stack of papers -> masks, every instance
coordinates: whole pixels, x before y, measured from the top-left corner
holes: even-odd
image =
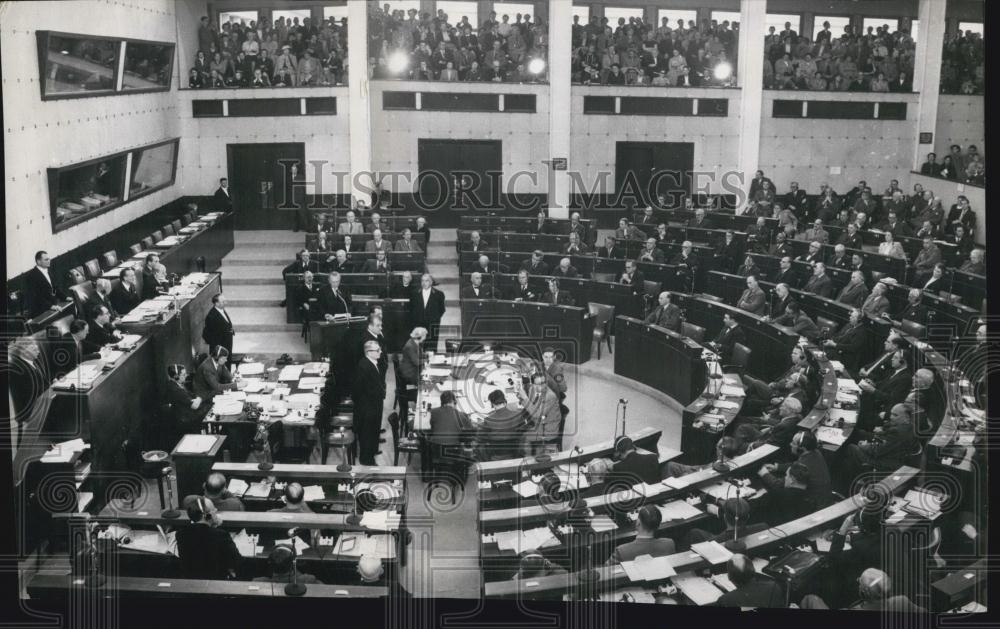
[[[836,394],[836,402],[852,404],[856,404],[858,400],[857,395],[847,392],[838,390]]]
[[[238,365],[238,373],[242,376],[258,376],[264,374],[264,364],[260,362],[246,362]]]
[[[251,558],[255,557],[257,553],[256,539],[248,534],[244,528],[241,532],[231,534],[232,539],[241,556]]]
[[[390,550],[387,537],[383,535],[369,536],[347,533],[341,535],[338,539],[333,551],[333,554],[360,557],[363,555],[373,555],[381,558],[386,559],[391,557]]]
[[[736,410],[740,408],[740,403],[730,401],[726,400],[720,400],[718,399],[713,402],[713,406],[718,409],[729,410]]]
[[[297,387],[300,389],[312,389],[316,387],[321,387],[325,386],[326,378],[317,376],[311,377],[302,377],[299,381]]]
[[[742,387],[727,385],[723,384],[720,390],[721,394],[725,396],[744,397],[746,393]]]
[[[590,524],[592,529],[596,532],[612,531],[617,529],[618,527],[607,515],[596,515],[591,517]]]
[[[661,513],[662,520],[666,521],[677,520],[684,520],[700,516],[703,512],[683,500],[677,500],[665,504],[658,507]]]
[[[156,247],[163,248],[167,248],[175,246],[180,243],[180,239],[176,236],[169,236],[160,241],[155,244]]]
[[[292,410],[307,410],[311,407],[318,407],[320,402],[320,398],[318,394],[312,393],[296,393],[287,397],[288,408]]]
[[[450,377],[451,373],[451,369],[447,368],[437,367],[428,367],[423,370],[423,374],[430,378],[439,377]]]
[[[218,395],[215,399],[213,405],[213,413],[217,416],[240,415],[243,411],[243,401],[230,396]]]
[[[537,484],[530,478],[522,482],[515,484],[511,487],[519,496],[527,498],[535,496],[537,492]]]
[[[701,556],[712,565],[718,565],[726,562],[734,555],[729,550],[716,541],[708,541],[706,542],[691,544],[691,550]]]
[[[198,454],[208,452],[216,443],[217,437],[213,435],[199,435],[189,434],[184,436],[175,448],[175,452],[179,453]]]
[[[324,375],[329,371],[329,366],[326,362],[317,361],[315,362],[308,362],[303,365],[303,373],[309,374]]]
[[[303,365],[287,365],[281,369],[278,378],[278,380],[282,382],[297,381],[300,379],[303,368]]]
[[[134,530],[127,536],[130,540],[128,544],[122,544],[123,547],[133,550],[161,554],[170,554],[177,555],[176,533],[172,532],[166,535],[158,526],[158,531],[152,531]]]
[[[133,348],[140,341],[142,337],[136,334],[126,334],[114,344],[121,350],[127,350]]]
[[[255,394],[259,393],[265,389],[266,382],[258,378],[245,379],[244,382],[243,394]]]
[[[385,511],[368,511],[363,514],[360,523],[363,527],[374,530],[389,531],[398,529],[402,517],[397,513]]]
[[[848,410],[833,408],[830,409],[828,414],[830,419],[836,421],[843,419],[844,423],[854,425],[857,420],[857,410]]]
[[[559,544],[558,540],[554,537],[550,529],[545,526],[532,529],[524,530],[502,531],[495,534],[496,542],[500,550],[511,550],[518,553]]]
[[[307,501],[316,501],[325,499],[325,493],[322,487],[318,485],[303,486],[304,493],[303,494],[303,499]]]
[[[709,581],[707,579],[690,574],[686,574],[682,576],[676,576],[672,578],[672,582],[681,592],[685,596],[695,604],[699,606],[712,604],[722,596],[722,591]]]
[[[191,273],[185,276],[180,280],[182,284],[194,284],[203,285],[207,283],[212,279],[212,275],[208,273],[194,272],[196,273]]]
[[[249,485],[243,495],[246,498],[267,498],[269,497],[273,487],[272,483],[266,482],[256,482]]]
[[[860,388],[857,383],[853,379],[847,378],[838,378],[837,382],[838,386],[838,391],[843,391],[853,393],[860,394]]]
[[[85,450],[89,447],[82,438],[75,439],[55,444],[42,457],[41,461],[46,463],[69,462],[75,453]]]
[[[669,559],[669,556],[653,557],[649,555],[641,555],[630,561],[625,561],[620,564],[631,582],[656,581],[662,580],[677,575]]]
[[[239,497],[243,496],[249,487],[249,484],[241,479],[234,478],[229,481],[226,489],[235,496]]]
[[[817,440],[821,442],[839,446],[847,440],[842,430],[835,427],[821,426],[817,428],[816,433]]]
[[[51,386],[56,389],[63,390],[74,388],[81,389],[88,389],[93,383],[102,373],[102,367],[98,364],[86,363],[79,366],[54,382]]]

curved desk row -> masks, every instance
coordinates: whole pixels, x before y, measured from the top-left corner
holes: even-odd
[[[569,256],[551,253],[543,255],[543,260],[551,270],[558,266],[561,259],[568,257],[580,276],[587,277],[597,273],[609,274],[619,279],[625,268],[624,259],[608,258],[601,258],[594,256]],[[640,262],[637,267],[647,281],[661,282],[663,290],[686,290],[690,283],[690,279],[685,280],[684,274],[678,265]],[[523,263],[532,257],[532,252],[516,252],[506,251],[497,256],[495,252],[490,256],[490,268],[498,272],[516,274]],[[480,254],[464,251],[460,256],[460,267],[464,273],[476,264]]]
[[[537,217],[477,216],[463,215],[460,219],[460,230],[479,230],[483,232],[500,230],[524,233],[537,233]],[[568,235],[573,227],[570,219],[546,218],[544,222],[544,233]],[[586,235],[596,234],[597,223],[593,220],[587,219],[578,221]]]
[[[593,337],[594,321],[586,307],[549,305],[541,303],[478,299],[463,299],[461,303],[462,317],[462,339],[493,340],[504,346],[517,348],[523,354],[539,359],[546,348],[553,348],[562,362],[577,364],[590,360]]]
[[[230,597],[236,598],[287,597],[284,590],[286,583],[256,582],[245,582],[222,580],[188,579],[173,579],[117,576],[107,582],[105,586],[98,588],[89,587],[83,578],[65,574],[36,574],[27,585],[27,591],[32,599],[37,599],[66,602],[67,597],[89,599],[95,595],[105,598],[134,597],[140,598],[159,597],[209,598]],[[388,597],[388,586],[369,586],[309,584],[304,597],[337,598],[377,598]]]
[[[591,302],[615,307],[615,313],[636,317],[642,317],[645,304],[641,293],[631,286],[613,282],[606,282],[583,278],[559,278],[561,291],[568,291],[577,306],[585,306]],[[510,297],[518,282],[517,275],[498,273],[482,277],[484,286],[494,285],[499,297]],[[534,275],[529,277],[528,284],[539,300],[548,289],[547,280],[555,276]],[[464,272],[461,277],[462,288],[471,284],[470,274]]]
[[[327,231],[326,243],[328,248],[325,253],[335,252],[344,247],[345,235],[332,231]],[[373,240],[373,234],[367,231],[363,234],[351,234],[352,252],[363,251],[365,243]],[[320,251],[317,245],[319,238],[317,233],[308,233],[305,237],[305,248],[311,252]],[[384,240],[394,243],[402,237],[402,228],[410,225],[401,225],[400,231],[381,231]],[[423,232],[412,232],[411,236],[414,243],[418,245],[421,251],[426,251],[426,238]]]

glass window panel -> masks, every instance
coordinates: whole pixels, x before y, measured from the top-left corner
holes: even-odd
[[[170,87],[172,61],[174,48],[173,44],[162,44],[127,42],[125,55],[124,76],[122,86],[122,90]]]
[[[437,0],[435,10],[443,10],[448,17],[448,23],[453,26],[459,24],[462,20],[463,16],[468,18],[468,23],[472,25],[473,29],[477,29],[479,24],[477,2],[465,0],[453,0],[449,1],[441,0]]]
[[[252,11],[236,11],[220,12],[219,17],[219,25],[221,30],[223,24],[228,23],[239,24],[242,22],[247,25],[258,20],[258,11],[254,10]]]
[[[887,25],[890,34],[896,32],[899,27],[899,18],[894,18],[864,17],[862,24],[862,35],[866,35],[870,26],[872,30],[873,35],[879,28]]]
[[[294,24],[296,19],[298,24],[303,25],[305,19],[309,19],[312,23],[312,12],[308,9],[298,9],[294,10],[272,10],[272,23],[276,23],[278,19],[283,17],[287,25],[291,25]]]
[[[80,166],[49,170],[50,190],[54,197],[51,201],[53,227],[56,228],[108,208],[121,202],[126,159],[125,153],[105,160]]]
[[[769,33],[772,25],[775,29],[776,34],[784,31],[786,22],[790,22],[790,27],[797,35],[801,35],[801,16],[797,14],[786,14],[766,13],[765,33]]]
[[[45,54],[43,83],[45,96],[86,92],[114,91],[120,42],[74,36],[48,34]]]
[[[830,26],[830,30],[832,38],[838,38],[844,34],[846,26],[850,25],[850,18],[843,16],[823,16],[817,15],[814,19],[814,27],[813,40],[815,40],[817,35],[823,30],[823,23],[828,22]]]
[[[134,151],[131,165],[130,200],[172,183],[174,176],[177,144],[173,142]]]
[[[662,25],[663,18],[667,18],[670,29],[677,29],[678,20],[683,20],[686,29],[690,21],[694,21],[697,24],[698,19],[696,10],[659,9],[657,16],[657,26]]]
[[[735,23],[739,23],[741,18],[740,12],[726,11],[711,11],[711,19],[717,21],[720,25],[725,21],[730,21],[730,28]]]
[[[579,23],[584,25],[589,23],[590,15],[590,11],[589,6],[573,5],[572,10],[572,16],[579,16]]]
[[[963,36],[967,31],[971,31],[983,37],[984,31],[984,24],[981,22],[959,22],[959,30],[962,32]]]
[[[323,12],[324,19],[332,19],[339,25],[343,19],[347,18],[348,14],[348,7],[345,5],[338,5],[336,6],[328,6],[324,7]]]
[[[619,26],[619,19],[624,19],[626,24],[632,18],[637,18],[641,19],[643,16],[643,9],[630,7],[610,7],[605,7],[604,14],[608,21],[608,25],[615,29]]]

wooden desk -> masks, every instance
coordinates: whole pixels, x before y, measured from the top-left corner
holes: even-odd
[[[672,398],[682,405],[690,404],[706,386],[706,366],[702,356],[704,349],[700,344],[675,332],[656,326],[646,324],[635,318],[618,315],[615,320],[615,349],[614,360],[615,374],[631,379],[651,387]]]
[[[231,211],[206,228],[194,234],[188,239],[172,248],[158,251],[161,264],[167,267],[168,272],[183,275],[197,270],[197,258],[203,257],[205,261],[205,272],[216,272],[221,266],[221,260],[234,248],[234,215]]]
[[[218,461],[212,465],[211,471],[223,473],[228,478],[249,478],[272,477],[283,479],[313,481],[335,481],[350,482],[353,474],[356,482],[406,480],[406,468],[402,466],[371,466],[355,465],[350,472],[338,472],[336,467],[327,465],[295,464],[276,463],[270,470],[264,471],[259,470],[256,463],[238,463]]]
[[[568,306],[556,306],[539,303],[496,300],[463,299],[461,303],[462,317],[462,338],[492,340],[539,359],[546,348],[552,347],[564,363],[579,364],[589,360],[593,343],[593,332],[594,322],[586,307]]]

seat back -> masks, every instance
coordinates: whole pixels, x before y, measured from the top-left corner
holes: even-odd
[[[603,331],[605,327],[614,317],[615,306],[591,302],[588,302],[588,310],[590,315],[594,320],[594,327],[595,331],[599,329]]]
[[[58,339],[64,337],[70,333],[70,326],[75,319],[74,315],[68,315],[50,323],[45,332],[45,337],[48,339]]]
[[[150,236],[154,244],[159,242],[163,240],[164,236],[161,230],[155,230]]]
[[[172,236],[176,233],[174,228],[171,224],[167,224],[163,226],[159,230],[166,236]]]
[[[680,332],[683,336],[687,337],[699,344],[703,342],[705,332],[705,328],[685,321],[681,323]]]
[[[648,280],[643,280],[644,290],[644,294],[651,297],[657,297],[662,290],[662,286],[661,282],[652,281]]]
[[[616,282],[617,277],[618,276],[614,273],[595,272],[591,274],[591,279],[594,281],[612,283]]]
[[[102,256],[101,261],[104,269],[106,270],[114,267],[118,265],[118,259],[117,254],[115,250],[105,252]]]
[[[171,222],[171,227],[172,227],[175,234],[183,227],[182,222],[180,219],[176,219]]]
[[[734,343],[732,354],[731,356],[732,364],[741,369],[746,370],[752,350],[745,345],[738,343]]]
[[[87,318],[86,307],[86,303],[94,294],[96,290],[92,282],[83,281],[85,282],[70,286],[69,290],[77,308],[78,317]]]
[[[67,282],[70,287],[87,281],[83,267],[74,267],[67,272]]]
[[[153,247],[154,241],[152,236],[148,236],[140,240],[140,244],[142,245],[142,250],[147,250]]]
[[[128,248],[132,256],[137,255],[143,251],[143,247],[141,243],[135,243]]]
[[[101,277],[102,273],[101,267],[97,259],[93,259],[85,262],[84,267],[86,278],[93,280]]]
[[[926,326],[909,320],[903,319],[900,327],[903,333],[904,333],[918,339],[922,339],[926,334]]]
[[[836,322],[830,319],[820,316],[816,316],[816,323],[823,335],[828,336],[837,330],[838,326]]]
[[[196,214],[195,210],[190,210],[185,213],[182,220],[185,226],[195,220]]]

